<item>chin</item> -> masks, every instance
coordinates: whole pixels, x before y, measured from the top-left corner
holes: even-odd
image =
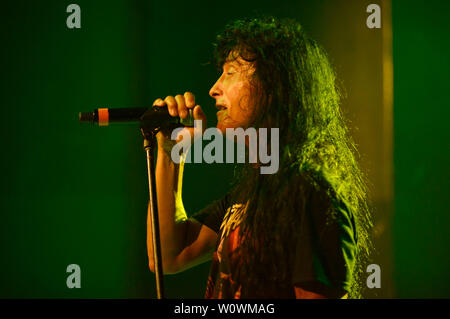
[[[216,128],[221,131],[224,135],[226,134],[226,130],[227,128],[234,129],[239,128],[243,128],[244,130],[248,128],[247,126],[242,124],[240,126],[239,123],[228,123],[218,122]]]
[[[235,123],[228,123],[218,122],[216,128],[219,130],[224,134],[226,133],[226,130],[227,128],[234,129],[242,126],[238,125],[235,125]]]
[[[227,126],[222,124],[223,123],[217,123],[217,124],[216,128],[223,134],[225,135],[226,134],[226,130]]]

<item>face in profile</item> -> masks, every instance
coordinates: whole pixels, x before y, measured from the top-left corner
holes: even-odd
[[[252,104],[252,98],[250,80],[255,70],[253,63],[245,61],[240,57],[227,59],[223,66],[223,72],[217,81],[210,90],[209,95],[216,100],[217,116],[217,128],[225,134],[227,128],[247,127],[253,114],[254,107]]]

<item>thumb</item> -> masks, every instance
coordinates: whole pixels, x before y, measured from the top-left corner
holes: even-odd
[[[206,128],[207,122],[206,116],[201,108],[201,106],[200,105],[196,105],[193,110],[193,114],[194,120],[201,120],[203,128]]]

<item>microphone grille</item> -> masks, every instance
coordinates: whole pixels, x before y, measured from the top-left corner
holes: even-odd
[[[93,123],[95,120],[95,113],[93,112],[79,112],[79,122],[82,123]]]

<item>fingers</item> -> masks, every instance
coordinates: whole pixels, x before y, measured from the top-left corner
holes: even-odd
[[[190,92],[185,92],[184,95],[168,96],[163,100],[159,98],[154,101],[153,106],[162,107],[167,106],[170,115],[176,117],[174,116],[178,116],[185,119],[188,115],[188,109],[191,109],[195,107],[195,95]]]
[[[170,115],[176,117],[174,116],[178,116],[178,110],[177,103],[174,97],[172,96],[167,96],[164,100],[164,101],[166,104]]]
[[[190,92],[185,92],[184,97],[187,109],[188,108],[194,108],[195,106],[195,96]]]
[[[184,97],[185,96],[177,95],[176,94],[175,99],[177,106],[178,113],[181,118],[185,118],[187,115],[187,109]]]

